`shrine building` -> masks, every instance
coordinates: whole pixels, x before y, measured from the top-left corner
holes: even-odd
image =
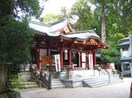
[[[48,63],[52,65],[53,66],[58,66],[56,69],[56,71],[60,71],[62,69],[66,66],[70,66],[72,64],[74,68],[78,68],[93,69],[96,65],[96,50],[101,49],[107,49],[108,47],[108,45],[101,41],[101,39],[96,33],[94,29],[92,30],[88,30],[76,32],[70,25],[69,20],[68,22],[67,18],[64,18],[54,23],[49,24],[39,23],[41,22],[30,21],[29,23],[30,29],[31,27],[34,31],[33,39],[31,49],[32,63],[36,65],[38,69],[46,69],[46,67]],[[51,61],[49,60],[50,58],[51,60]]]

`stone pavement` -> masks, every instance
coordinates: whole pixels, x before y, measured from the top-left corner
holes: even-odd
[[[53,89],[49,90],[40,88],[33,89],[19,90],[20,94],[21,92],[21,97],[24,98],[129,98],[130,90],[130,86],[132,79],[132,78],[124,78],[124,82],[120,83],[107,86],[96,88],[81,87],[75,88],[69,88]]]

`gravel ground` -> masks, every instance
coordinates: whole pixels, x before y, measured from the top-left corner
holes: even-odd
[[[132,79],[132,78],[124,78],[124,82],[120,83],[107,86],[96,88],[81,87],[75,88],[69,88],[53,89],[49,90],[40,88],[33,89],[19,90],[20,94],[21,92],[21,97],[24,98],[129,98],[130,90],[130,86]]]

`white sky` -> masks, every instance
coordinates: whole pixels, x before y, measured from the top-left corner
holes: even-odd
[[[76,1],[77,0],[49,0],[45,3],[44,4],[44,10],[42,15],[40,16],[43,17],[45,15],[49,13],[59,14],[59,13],[61,9],[61,7],[64,7],[65,6],[67,10],[70,10],[72,6]]]

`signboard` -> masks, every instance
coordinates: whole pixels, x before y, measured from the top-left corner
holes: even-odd
[[[42,56],[42,64],[52,64],[53,62],[53,56]]]

